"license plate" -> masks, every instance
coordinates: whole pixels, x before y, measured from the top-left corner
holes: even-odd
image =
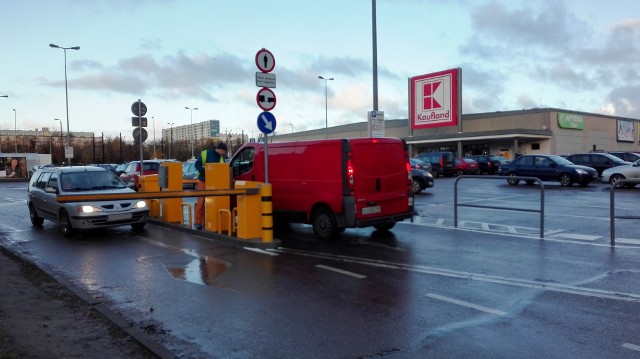
[[[108,221],[116,221],[127,220],[132,219],[132,214],[130,213],[125,213],[121,214],[117,214],[109,215],[108,217]]]
[[[381,211],[381,207],[379,206],[372,206],[370,207],[363,207],[361,211],[362,214],[365,215],[380,213]]]

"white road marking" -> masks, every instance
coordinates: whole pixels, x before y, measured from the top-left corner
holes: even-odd
[[[625,348],[633,350],[638,351],[640,352],[640,346],[638,345],[633,344],[629,343],[626,343],[622,346]]]
[[[635,244],[636,244],[640,245],[640,240],[638,239],[619,238],[618,238],[616,238],[615,241],[617,243]]]
[[[280,254],[272,252],[264,250],[258,248],[250,247],[242,247],[246,250],[261,254],[263,254],[271,256],[277,256]]]
[[[596,240],[602,238],[602,236],[587,235],[571,233],[559,233],[554,235],[556,237],[564,238],[568,239],[585,240],[591,241]]]
[[[425,295],[430,298],[435,299],[454,304],[466,307],[480,311],[501,316],[507,315],[507,312],[502,311],[482,306],[452,298],[442,296],[432,293]]]
[[[479,273],[463,272],[442,268],[391,262],[380,260],[371,259],[330,254],[319,252],[313,252],[280,247],[276,252],[345,262],[371,266],[380,268],[401,270],[426,274],[498,284],[524,288],[529,288],[547,291],[558,292],[583,296],[609,299],[621,301],[640,303],[640,294],[604,290],[567,284],[506,277],[487,275]]]
[[[328,266],[324,265],[317,265],[314,267],[327,270],[346,275],[354,277],[359,279],[363,279],[367,277],[367,276],[348,271]]]

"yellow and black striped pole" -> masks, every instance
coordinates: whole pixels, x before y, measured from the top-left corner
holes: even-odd
[[[262,224],[262,242],[268,243],[273,242],[273,219],[272,196],[272,189],[271,184],[261,184],[260,187],[261,202]]]

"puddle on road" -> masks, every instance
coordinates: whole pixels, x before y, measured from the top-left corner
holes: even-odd
[[[178,267],[165,265],[165,267],[174,278],[187,281],[194,283],[216,287],[222,287],[214,281],[215,279],[229,268],[231,264],[208,256],[203,256],[193,260],[185,265]]]

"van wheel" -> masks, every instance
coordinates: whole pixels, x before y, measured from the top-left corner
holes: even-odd
[[[29,208],[30,218],[32,225],[38,227],[42,226],[44,219],[38,216],[36,211],[33,205],[31,204],[30,203]]]
[[[434,178],[438,178],[439,177],[439,173],[436,169],[432,169],[432,175]]]
[[[389,223],[385,223],[374,225],[374,228],[381,231],[387,231],[391,229],[395,226],[395,222],[391,222]]]
[[[316,237],[322,240],[329,240],[333,239],[337,236],[338,232],[338,228],[335,217],[331,210],[325,207],[322,207],[315,210],[313,214],[312,221],[312,225],[314,233]]]
[[[61,234],[62,232],[63,236],[68,237],[72,235],[73,233],[73,229],[68,215],[66,211],[62,210],[60,213],[59,223]]]

